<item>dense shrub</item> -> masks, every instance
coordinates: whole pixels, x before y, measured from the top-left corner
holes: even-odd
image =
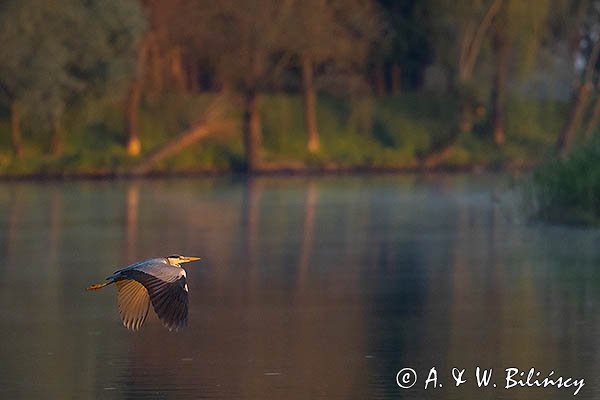
[[[556,160],[540,165],[535,171],[533,177],[533,199],[535,203],[535,212],[540,219],[551,222],[582,224],[592,224],[596,225],[600,223],[600,134],[576,148],[563,160]]]

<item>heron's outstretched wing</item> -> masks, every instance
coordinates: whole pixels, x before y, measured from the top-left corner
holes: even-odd
[[[119,275],[139,282],[146,289],[151,302],[156,313],[164,326],[171,330],[179,330],[187,325],[188,317],[188,295],[185,270],[166,264],[158,265],[146,265],[145,268],[121,270]]]
[[[136,331],[141,327],[145,320],[149,310],[150,300],[147,289],[140,283],[132,279],[123,279],[115,282],[118,290],[117,295],[117,300],[120,314],[124,325],[129,329]]]

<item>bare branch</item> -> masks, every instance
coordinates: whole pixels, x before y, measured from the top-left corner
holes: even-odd
[[[483,41],[487,32],[491,25],[494,17],[498,14],[501,8],[503,0],[493,0],[492,4],[491,4],[477,28],[472,40],[468,45],[468,49],[464,66],[464,77],[467,78],[471,75],[482,46]],[[460,77],[462,80],[463,76]]]

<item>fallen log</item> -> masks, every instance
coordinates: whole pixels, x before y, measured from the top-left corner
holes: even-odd
[[[223,118],[226,101],[223,97],[214,101],[208,109],[202,119],[190,126],[189,128],[170,140],[165,144],[158,148],[152,151],[139,162],[124,173],[123,175],[141,176],[150,173],[155,166],[164,159],[174,156],[189,146],[203,139],[218,130],[223,128],[226,123]]]

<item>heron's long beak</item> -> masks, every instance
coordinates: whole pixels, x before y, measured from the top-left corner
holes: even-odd
[[[183,260],[180,261],[183,263],[191,262],[193,261],[200,260],[200,258],[198,257],[183,257]]]

